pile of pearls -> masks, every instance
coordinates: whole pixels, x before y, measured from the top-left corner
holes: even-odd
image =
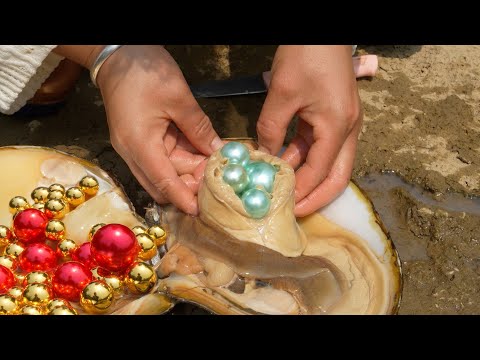
[[[221,150],[221,155],[228,160],[226,165],[223,169],[223,179],[234,191],[241,199],[245,210],[252,218],[259,219],[264,217],[270,209],[271,201],[271,196],[275,179],[275,175],[277,171],[276,167],[266,162],[260,161],[250,161],[250,156],[248,148],[244,145],[238,142],[228,142]]]

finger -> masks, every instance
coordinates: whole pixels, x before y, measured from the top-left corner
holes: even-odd
[[[144,173],[149,182],[153,185],[154,189],[152,189],[154,199],[160,198],[160,195],[169,200],[178,208],[187,213],[194,215],[198,214],[198,206],[196,197],[188,187],[179,177],[173,165],[168,158],[163,143],[151,141],[140,145],[136,152],[136,158],[133,159],[138,168]]]
[[[273,88],[271,88],[264,103],[257,124],[257,131],[259,147],[259,150],[267,152],[271,154],[277,154],[280,150],[283,144],[288,126],[294,116],[297,109],[296,104],[283,95],[278,91]]]
[[[353,57],[353,67],[355,75],[357,78],[369,76],[375,76],[376,72],[378,68],[378,57],[375,55],[362,55],[364,56]]]
[[[177,142],[176,147],[183,150],[187,151],[193,154],[200,154],[200,153],[190,142],[184,135],[180,133],[177,137]]]
[[[292,140],[282,155],[281,158],[286,161],[296,170],[305,160],[308,154],[308,152],[313,141],[310,136],[303,136],[304,132],[308,132],[311,133],[311,126],[300,119],[297,128],[297,134]]]
[[[357,131],[353,131],[343,146],[327,178],[309,194],[306,197],[296,204],[294,212],[296,217],[301,217],[309,215],[332,201],[343,192],[348,185],[350,180],[355,158],[358,133]]]
[[[165,135],[163,139],[164,145],[167,151],[167,154],[170,154],[176,146],[178,135],[179,137],[178,131],[175,126],[174,123],[170,123],[168,127]]]
[[[303,165],[296,171],[296,202],[298,202],[313,191],[328,175],[344,143],[346,136],[340,128],[336,127],[328,127],[324,126],[323,129],[316,129],[317,135],[316,141],[311,146],[305,161]]]
[[[200,107],[188,88],[187,86],[184,90],[185,95],[177,106],[175,106],[173,111],[170,115],[177,126],[196,149],[206,155],[210,155],[215,151],[220,148],[223,144],[219,136],[215,131],[209,118]]]
[[[175,169],[178,175],[188,174],[192,174],[195,169],[201,162],[205,160],[205,155],[193,154],[187,151],[181,149],[175,148],[170,154],[169,158]]]
[[[192,174],[183,174],[185,175],[181,175],[180,178],[190,189],[194,194],[198,194],[199,182],[197,179],[196,180]]]

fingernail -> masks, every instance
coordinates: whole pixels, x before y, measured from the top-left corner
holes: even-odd
[[[215,137],[213,141],[211,142],[210,146],[213,151],[215,151],[223,147],[223,143],[221,139],[219,137]]]

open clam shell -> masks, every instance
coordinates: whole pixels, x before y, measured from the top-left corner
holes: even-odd
[[[335,289],[326,290],[328,284],[334,283],[326,277],[314,282],[286,282],[281,279],[248,278],[248,272],[232,276],[232,266],[238,265],[227,256],[215,258],[215,253],[199,247],[200,238],[216,237],[215,230],[205,229],[189,217],[179,221],[174,209],[170,208],[157,209],[167,220],[166,226],[170,226],[171,235],[167,245],[172,252],[180,245],[191,249],[195,253],[204,271],[174,271],[159,280],[159,289],[173,297],[196,304],[214,313],[221,314],[293,314],[310,313],[303,310],[294,291],[300,291],[307,302],[323,301],[323,305],[328,304],[328,311],[319,313],[338,314],[393,314],[397,313],[401,297],[402,285],[401,264],[395,247],[379,218],[372,204],[358,186],[351,182],[343,194],[330,204],[311,216],[298,220],[301,229],[307,234],[308,240],[307,245],[302,255],[296,259],[301,264],[304,257],[307,262],[314,258],[324,259],[342,278],[341,294]],[[229,140],[241,141],[255,148],[255,143],[250,139],[236,139]],[[182,249],[177,259],[189,257],[188,250]],[[271,259],[283,261],[277,254],[271,253]],[[225,275],[228,281],[216,280],[221,274]],[[212,280],[211,271],[216,271],[219,276]],[[223,233],[217,239],[224,239],[228,236]],[[190,261],[190,269],[198,265]],[[274,260],[269,264],[275,266]],[[162,276],[162,269],[158,274]]]
[[[33,202],[30,196],[33,189],[39,186],[48,186],[54,183],[62,184],[66,188],[77,185],[78,181],[84,176],[89,175],[94,176],[99,182],[99,190],[97,195],[75,208],[70,210],[62,220],[67,230],[67,237],[74,240],[78,245],[88,240],[88,233],[91,227],[99,223],[119,223],[131,228],[138,225],[145,225],[145,221],[135,213],[133,206],[120,185],[103,170],[96,165],[83,159],[49,148],[29,146],[12,146],[8,147],[0,147],[0,168],[2,169],[0,195],[0,224],[11,226],[12,216],[9,212],[8,204],[10,199],[15,196],[24,196],[28,201]],[[109,312],[121,314],[158,314],[166,312],[174,305],[165,295],[151,293],[141,296],[126,294],[115,302]],[[81,314],[81,308],[72,303]]]

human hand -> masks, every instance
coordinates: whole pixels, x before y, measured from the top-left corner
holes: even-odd
[[[352,63],[351,46],[280,46],[276,52],[271,71],[271,80],[268,93],[257,124],[258,137],[260,149],[276,155],[283,144],[288,126],[294,115],[298,115],[299,119],[296,135],[282,156],[296,170],[295,205],[295,215],[300,217],[305,216],[328,204],[348,186],[354,162],[358,135],[361,129],[362,115],[359,97]]]
[[[162,46],[123,46],[110,56],[99,71],[97,81],[102,94],[107,116],[112,146],[122,157],[140,183],[153,198],[160,203],[168,201],[189,214],[198,214],[198,207],[196,193],[199,178],[194,176],[194,171],[203,160],[214,151],[222,146],[222,142],[213,128],[209,119],[204,113],[194,98],[176,62]],[[184,136],[179,134],[176,128],[183,132]]]

